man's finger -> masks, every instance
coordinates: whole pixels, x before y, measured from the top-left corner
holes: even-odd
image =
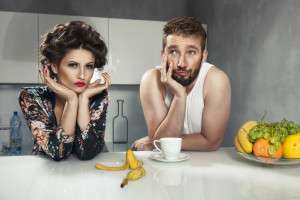
[[[168,69],[167,73],[167,77],[171,77],[172,76],[173,64],[174,66],[173,61],[170,61],[169,69]]]
[[[166,76],[167,72],[166,67],[167,69],[167,57],[164,53],[163,55],[161,67],[161,77],[163,80]]]

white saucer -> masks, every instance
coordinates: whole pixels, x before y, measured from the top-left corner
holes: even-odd
[[[184,153],[180,153],[178,156],[178,159],[174,160],[167,160],[165,159],[163,154],[161,153],[154,153],[150,155],[150,159],[151,158],[158,161],[165,162],[180,162],[186,160],[188,160],[190,157],[190,155]]]

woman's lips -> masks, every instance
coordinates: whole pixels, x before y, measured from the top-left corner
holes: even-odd
[[[75,86],[82,87],[86,85],[84,82],[77,82],[73,84],[77,85]]]

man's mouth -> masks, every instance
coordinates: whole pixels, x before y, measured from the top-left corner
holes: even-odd
[[[77,85],[75,86],[82,87],[86,85],[84,82],[77,82],[73,84]]]
[[[183,71],[177,70],[176,73],[177,74],[181,76],[186,76],[190,73],[187,71]]]

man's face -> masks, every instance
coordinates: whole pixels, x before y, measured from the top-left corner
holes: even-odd
[[[193,83],[198,76],[201,66],[206,58],[206,50],[204,59],[203,54],[201,48],[201,40],[200,36],[194,35],[188,36],[182,35],[174,34],[166,37],[166,45],[164,51],[168,58],[168,63],[167,70],[172,60],[173,66],[172,78],[182,85],[187,86]]]

